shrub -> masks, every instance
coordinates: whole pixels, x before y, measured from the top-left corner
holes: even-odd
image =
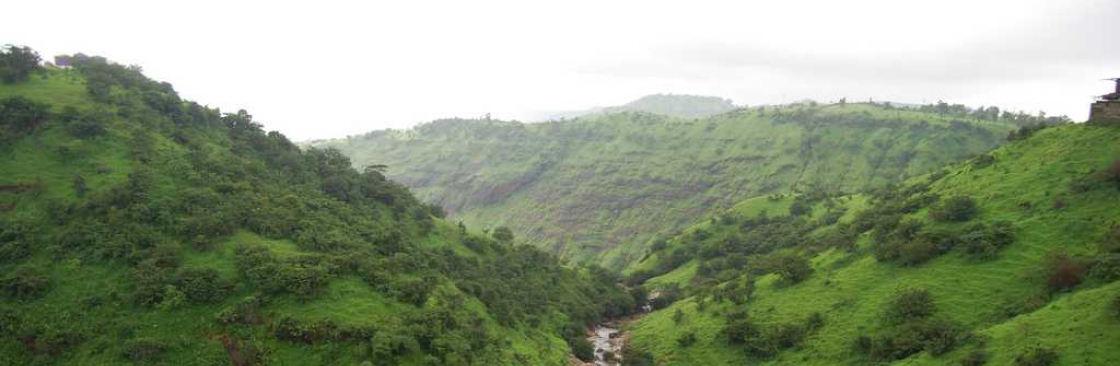
[[[37,127],[49,117],[50,105],[41,103],[17,96],[0,100],[0,127],[14,133],[25,133],[33,130]]]
[[[806,329],[800,325],[796,324],[778,324],[767,333],[768,343],[772,344],[779,349],[785,349],[794,347],[800,344],[806,336]]]
[[[263,320],[263,314],[261,314],[261,309],[263,302],[261,298],[255,296],[246,298],[234,306],[223,309],[216,317],[218,322],[225,325],[253,325],[260,324]]]
[[[697,342],[697,337],[695,331],[688,331],[678,338],[677,341],[678,346],[684,348],[690,347]]]
[[[922,325],[920,331],[923,343],[923,349],[935,356],[941,355],[950,351],[956,346],[960,334],[960,330],[952,324],[944,321],[931,321]]]
[[[1106,169],[1101,173],[1103,179],[1107,182],[1114,184],[1119,191],[1120,189],[1120,160],[1116,160]]]
[[[171,348],[163,342],[157,340],[145,338],[132,339],[125,342],[122,347],[123,351],[122,356],[130,361],[138,363],[152,363],[160,360],[165,352]]]
[[[1118,320],[1120,320],[1120,294],[1116,294],[1111,302],[1110,306],[1110,310],[1113,316]]]
[[[1045,268],[1045,272],[1047,288],[1050,292],[1058,292],[1070,290],[1080,284],[1083,280],[1087,270],[1086,264],[1081,261],[1073,259],[1064,253],[1053,253],[1046,259]]]
[[[792,254],[781,254],[772,259],[774,270],[782,279],[788,283],[795,284],[807,279],[812,272],[812,268],[808,260],[800,256]]]
[[[888,308],[886,315],[887,319],[896,323],[904,323],[913,320],[925,318],[935,314],[936,308],[931,294],[928,290],[922,289],[908,289],[897,294],[895,298]]]
[[[806,319],[805,326],[806,331],[815,331],[821,328],[825,325],[825,319],[822,313],[818,312],[814,312]]]
[[[981,348],[977,348],[969,352],[959,361],[962,366],[981,366],[987,363],[989,357],[987,351]]]
[[[743,344],[752,339],[759,337],[762,332],[745,314],[730,314],[726,323],[720,333],[732,344]]]
[[[963,247],[966,254],[973,258],[984,260],[995,259],[998,250],[1014,242],[1014,227],[1009,221],[999,221],[990,226],[980,223],[976,223],[968,226],[959,238],[960,244]]]
[[[503,243],[511,243],[515,238],[512,230],[504,226],[500,226],[494,230],[491,236],[496,240]]]
[[[1093,262],[1090,272],[1090,276],[1106,281],[1112,281],[1120,279],[1120,254],[1112,253],[1106,253],[1102,254],[1099,254]]]
[[[1052,349],[1041,347],[1032,347],[1032,348],[1015,357],[1015,365],[1020,366],[1048,366],[1053,364],[1058,358],[1058,353]]]
[[[898,249],[899,258],[903,264],[912,266],[921,264],[937,256],[939,253],[937,246],[931,242],[923,239],[915,239],[900,245]]]
[[[211,268],[182,268],[175,275],[173,281],[177,287],[183,291],[189,301],[200,303],[210,303],[219,302],[225,299],[233,287],[232,282],[222,279],[217,271]]]
[[[900,360],[922,351],[923,347],[923,342],[920,335],[914,327],[907,326],[896,328],[871,339],[868,348],[868,353],[872,358],[882,360]]]
[[[967,221],[974,217],[977,211],[976,203],[971,197],[965,196],[954,196],[943,200],[929,209],[929,216],[932,220],[939,221],[957,221],[955,222]]]
[[[24,300],[39,298],[51,288],[51,280],[45,275],[41,269],[36,266],[30,265],[22,265],[10,273],[0,279],[0,289],[5,297]]]
[[[584,362],[591,362],[595,360],[595,351],[594,346],[588,339],[578,336],[568,337],[567,342],[572,350],[573,354],[580,360]]]
[[[26,46],[19,47],[9,44],[0,48],[0,81],[11,84],[25,80],[29,77],[31,73],[40,69],[39,63],[41,59],[37,52]]]
[[[626,344],[622,349],[622,357],[621,366],[654,366],[655,364],[653,357],[649,352],[631,346],[630,344]]]

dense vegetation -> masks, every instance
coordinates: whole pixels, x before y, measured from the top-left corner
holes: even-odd
[[[79,54],[73,57],[73,70],[33,68],[0,89],[0,268],[0,365],[96,364],[303,365],[413,364],[427,365],[566,364],[570,345],[582,345],[584,327],[604,316],[626,315],[637,308],[634,298],[618,284],[618,277],[600,268],[574,268],[561,265],[553,256],[516,242],[508,230],[491,237],[442,221],[443,209],[417,201],[405,187],[386,178],[379,166],[355,172],[349,159],[333,149],[300,149],[278,132],[265,132],[248,112],[224,113],[180,98],[171,85],[147,79],[137,68]],[[10,71],[8,55],[30,49],[6,48],[3,72]]]
[[[683,290],[682,299],[636,322],[631,345],[644,350],[666,365],[697,365],[749,363],[768,365],[902,364],[913,365],[1095,365],[1116,363],[1120,355],[1112,344],[1120,337],[1118,253],[1120,246],[1120,202],[1114,172],[1120,161],[1120,128],[1065,124],[1047,128],[1030,127],[1030,136],[1011,135],[1011,144],[959,164],[900,184],[848,194],[814,191],[749,199],[680,233],[658,239],[643,260],[633,266],[629,280],[652,290],[670,288]]]
[[[346,139],[314,142],[311,146],[336,147],[360,166],[388,164],[387,175],[413,188],[422,199],[445,206],[454,218],[474,226],[505,225],[530,242],[577,261],[595,260],[618,269],[640,258],[655,236],[671,234],[696,219],[748,197],[804,191],[851,191],[898,182],[995,147],[1017,128],[1063,119],[1003,113],[994,108],[971,109],[942,103],[928,108],[903,108],[884,103],[847,103],[827,105],[805,104],[744,108],[705,118],[682,118],[644,112],[625,112],[534,124],[488,120],[439,120],[402,131],[378,131]]]

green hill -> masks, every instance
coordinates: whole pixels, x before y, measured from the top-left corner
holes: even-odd
[[[354,170],[350,160],[333,150],[301,150],[278,132],[264,132],[247,112],[223,113],[180,98],[169,84],[149,80],[135,67],[122,67],[99,57],[74,56],[74,69],[36,70],[0,85],[0,365],[480,365],[567,365],[571,344],[586,347],[582,329],[605,316],[620,316],[635,310],[635,301],[604,269],[567,267],[538,249],[476,234],[441,219],[442,209],[419,202],[401,185],[385,178],[378,169]]]
[[[385,164],[388,176],[409,186],[421,199],[446,207],[453,218],[477,227],[505,224],[530,242],[577,261],[595,260],[608,266],[622,267],[641,256],[653,236],[678,230],[690,222],[744,198],[800,190],[850,191],[897,182],[996,147],[1015,125],[1014,118],[999,118],[999,110],[971,111],[961,106],[940,105],[922,109],[896,108],[888,104],[809,104],[741,109],[708,118],[696,119],[632,112],[592,116],[567,121],[530,124],[488,120],[438,120],[407,130],[383,130],[345,139],[314,142],[312,146],[337,148],[360,166]]]
[[[659,243],[651,254],[631,268],[634,281],[682,298],[633,324],[632,346],[648,351],[660,365],[834,365],[877,364],[918,365],[1100,365],[1120,363],[1120,282],[1120,128],[1067,125],[1040,130],[994,151],[933,174],[911,179],[905,184],[848,196],[805,194],[753,198]]]

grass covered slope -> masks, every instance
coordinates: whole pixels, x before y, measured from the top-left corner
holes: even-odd
[[[374,365],[566,365],[570,356],[569,344],[581,341],[583,328],[604,316],[617,316],[634,310],[634,301],[605,270],[563,267],[555,258],[536,249],[478,235],[440,219],[441,209],[417,201],[404,186],[386,179],[377,168],[356,172],[347,158],[332,150],[301,150],[277,132],[264,132],[246,111],[225,114],[181,99],[169,84],[149,80],[136,68],[117,65],[100,58],[75,56],[74,70],[42,69],[17,84],[0,84],[0,365]]]
[[[634,323],[632,343],[667,365],[795,364],[804,365],[871,364],[928,365],[1099,365],[1120,363],[1120,282],[1120,128],[1070,125],[1047,129],[940,173],[915,179],[903,186],[851,198],[799,199],[807,209],[792,209],[797,215],[761,220],[757,213],[723,215],[669,240],[634,270],[645,276],[666,273],[645,282],[649,288],[681,287],[685,298]],[[746,202],[742,206],[773,205],[787,198]],[[766,240],[755,240],[758,232],[767,233]]]
[[[315,142],[313,146],[336,147],[360,166],[388,164],[387,175],[411,187],[421,199],[447,207],[453,218],[475,226],[507,225],[523,238],[567,257],[621,267],[639,258],[655,235],[664,235],[681,228],[694,220],[745,198],[800,189],[851,190],[880,186],[927,172],[970,155],[988,151],[1001,141],[1014,124],[1005,119],[981,119],[972,115],[893,108],[888,104],[803,105],[738,110],[697,120],[634,112],[590,116],[568,121],[531,124],[486,120],[440,120],[402,131],[378,131],[347,139]]]

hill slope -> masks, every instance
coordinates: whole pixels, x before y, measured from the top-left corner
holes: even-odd
[[[651,288],[680,289],[685,298],[634,323],[632,343],[666,365],[783,364],[814,365],[861,364],[938,365],[952,364],[1029,365],[1099,365],[1120,363],[1120,350],[1113,346],[1120,337],[1120,162],[1120,128],[1068,125],[1050,128],[942,172],[912,180],[904,186],[854,196],[830,197],[805,195],[750,199],[713,220],[701,223],[666,241],[634,268],[636,279]]]
[[[446,207],[454,218],[475,226],[506,225],[535,244],[575,260],[596,260],[609,266],[622,266],[639,257],[653,235],[671,233],[694,219],[748,197],[802,189],[853,190],[891,183],[995,147],[1012,127],[1010,122],[892,108],[887,104],[807,105],[745,109],[703,119],[687,119],[644,113],[620,113],[538,124],[482,120],[440,120],[403,131],[378,131],[348,139],[316,142],[312,145],[337,148],[359,165],[388,164],[387,175],[409,186],[424,200]]]
[[[182,364],[187,365],[327,365],[390,364],[413,365],[565,365],[570,357],[569,343],[579,345],[584,327],[602,316],[617,316],[634,310],[634,301],[605,270],[566,267],[539,250],[477,235],[440,219],[440,208],[419,203],[403,186],[386,179],[379,170],[354,171],[349,160],[334,150],[301,150],[277,132],[264,132],[246,111],[227,114],[180,99],[170,85],[145,78],[137,68],[120,66],[95,57],[75,56],[75,70],[40,70],[16,84],[0,84],[0,365]]]

